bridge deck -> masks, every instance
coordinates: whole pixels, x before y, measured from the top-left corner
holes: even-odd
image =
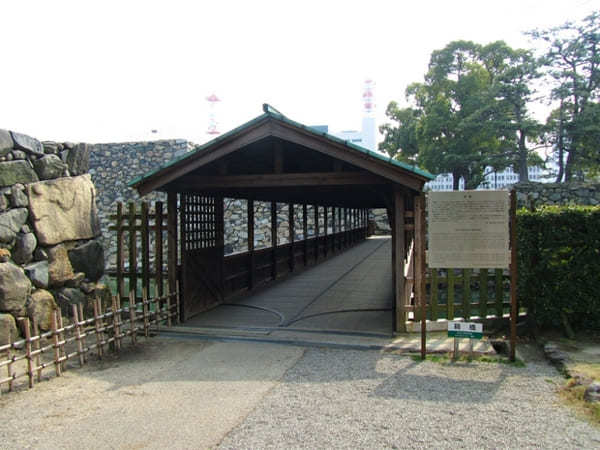
[[[392,309],[391,239],[387,237],[373,237],[335,257],[293,276],[269,288],[235,302],[224,304],[191,319],[185,323],[185,327],[250,328],[271,327],[387,333],[392,331]]]

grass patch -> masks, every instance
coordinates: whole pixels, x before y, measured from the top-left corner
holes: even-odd
[[[458,362],[477,362],[497,364],[504,364],[520,368],[525,367],[525,363],[521,360],[517,358],[513,363],[509,359],[497,356],[483,355],[476,355],[472,358],[468,355],[461,355],[455,360],[452,359],[452,353],[446,353],[444,354],[426,354],[426,360],[429,361],[442,364],[452,364]],[[417,354],[410,355],[415,362],[422,362],[421,356]]]
[[[580,417],[588,419],[588,421],[597,426],[600,427],[600,403],[589,403],[584,400],[584,395],[586,386],[578,384],[573,384],[570,379],[565,386],[560,389],[559,394],[564,403],[575,411]]]

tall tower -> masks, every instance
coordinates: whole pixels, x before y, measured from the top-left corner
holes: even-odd
[[[221,133],[217,130],[216,109],[216,105],[221,101],[214,93],[209,96],[207,96],[205,100],[209,102],[209,106],[208,125],[207,134],[212,135],[217,135]]]
[[[363,104],[362,134],[363,136],[363,146],[368,149],[375,151],[376,149],[376,140],[375,111],[375,103],[374,90],[375,84],[372,79],[367,79],[364,83],[362,98]]]

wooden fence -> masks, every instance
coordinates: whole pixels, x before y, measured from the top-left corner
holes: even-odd
[[[66,361],[78,359],[80,365],[84,365],[93,350],[99,359],[110,349],[117,352],[121,349],[125,339],[129,338],[132,345],[136,345],[138,333],[148,338],[151,328],[155,331],[159,330],[161,325],[171,326],[172,321],[179,321],[179,288],[174,292],[149,299],[144,288],[142,295],[142,300],[138,302],[132,290],[126,306],[121,306],[121,298],[113,295],[110,307],[104,308],[97,297],[93,303],[93,317],[85,318],[82,304],[72,305],[72,319],[70,324],[64,325],[60,310],[54,310],[51,316],[51,331],[40,333],[36,323],[26,318],[20,323],[26,338],[0,346],[0,371],[6,366],[8,376],[0,378],[0,393],[3,385],[7,385],[10,392],[13,388],[16,380],[27,376],[29,389],[34,386],[35,381],[41,381],[43,370],[52,370],[57,377],[67,368]]]
[[[491,315],[501,317],[510,312],[510,297],[509,293],[510,279],[508,272],[501,269],[427,269],[426,284],[426,290],[428,302],[427,309],[427,319],[435,321],[441,319],[452,320],[459,317],[468,320],[475,317],[485,318]],[[414,311],[414,319],[420,322],[421,314],[419,308],[412,307],[408,309]]]

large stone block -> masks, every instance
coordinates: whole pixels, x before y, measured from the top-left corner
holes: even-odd
[[[9,314],[0,314],[0,345],[4,345],[18,340],[19,335],[18,330],[16,326],[15,320],[13,316]]]
[[[17,208],[4,213],[0,214],[0,243],[12,244],[16,237],[16,235],[27,220],[28,212],[26,208]]]
[[[0,162],[0,187],[11,186],[18,183],[26,184],[38,181],[40,180],[28,161],[24,160],[19,160],[15,161]]]
[[[0,156],[4,156],[8,154],[12,149],[14,145],[12,138],[9,131],[0,129]]]
[[[49,154],[33,162],[34,168],[40,180],[46,180],[53,179],[61,177],[64,173],[67,166],[57,155],[53,154]]]
[[[39,155],[43,155],[44,153],[42,144],[38,140],[27,135],[11,131],[11,135],[13,139],[15,148],[22,150],[28,153]]]
[[[30,262],[33,258],[33,253],[37,245],[37,241],[33,233],[18,233],[16,239],[12,254],[14,261],[18,264],[25,264]]]
[[[99,280],[104,273],[104,253],[102,245],[98,241],[94,240],[74,248],[68,252],[70,260],[74,270],[78,272],[83,272],[88,280],[95,281]]]
[[[10,262],[0,263],[0,312],[8,312],[14,315],[24,315],[26,302],[31,292],[31,284],[29,280],[22,269]]]
[[[49,263],[48,267],[49,285],[51,287],[59,287],[64,285],[75,276],[73,269],[70,262],[66,248],[62,245],[58,245],[48,249]]]
[[[38,326],[42,331],[47,331],[51,329],[52,312],[58,308],[53,296],[50,292],[43,289],[38,289],[32,293],[26,305],[27,313],[30,319],[35,319]]]
[[[47,288],[49,284],[49,265],[48,261],[44,260],[45,261],[40,261],[27,265],[24,269],[26,274],[31,281],[34,286],[40,288]]]
[[[66,162],[68,165],[69,171],[72,176],[76,176],[84,174],[89,171],[89,164],[90,148],[86,143],[81,143],[76,145],[71,149],[70,149],[66,155]]]
[[[90,239],[100,235],[100,226],[95,202],[96,196],[96,190],[88,174],[76,177],[72,177],[43,181],[25,186],[29,197],[30,210],[39,243],[43,245],[55,245],[66,241]]]

